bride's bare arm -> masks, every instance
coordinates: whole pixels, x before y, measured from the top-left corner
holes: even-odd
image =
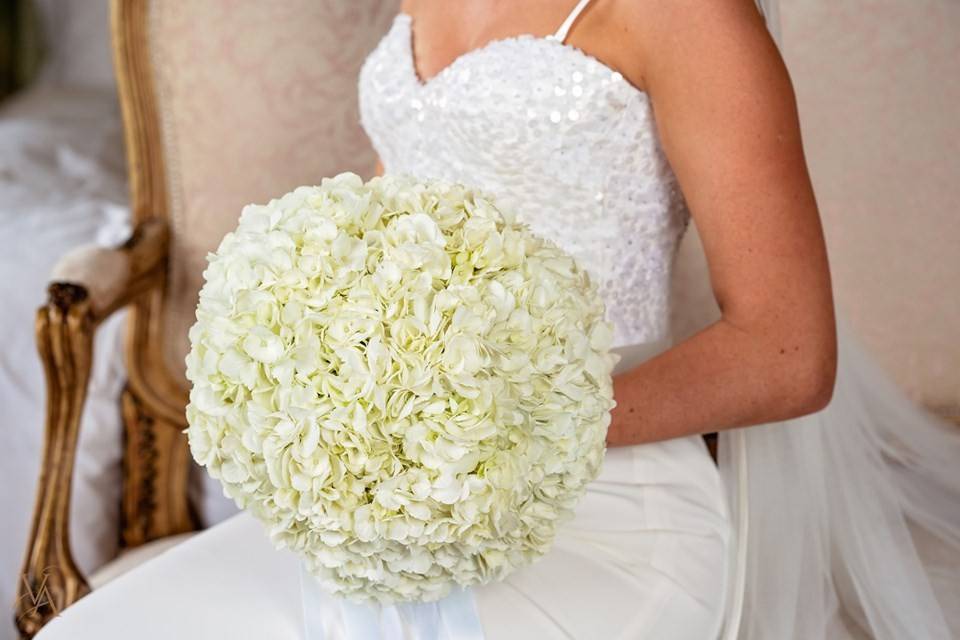
[[[820,410],[831,398],[836,368],[836,339],[830,277],[821,223],[802,148],[794,93],[787,71],[751,0],[674,0],[670,2],[619,3],[621,29],[604,45],[633,53],[622,68],[624,75],[645,89],[651,97],[663,147],[676,174],[704,244],[713,289],[723,314],[719,322],[635,369],[615,378],[616,407],[608,441],[612,445],[626,445],[785,419]]]

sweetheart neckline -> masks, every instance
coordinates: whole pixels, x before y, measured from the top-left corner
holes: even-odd
[[[605,71],[612,74],[629,90],[642,97],[649,97],[649,94],[632,83],[617,70],[598,58],[575,46],[558,40],[550,36],[539,36],[527,33],[493,39],[480,46],[461,53],[445,66],[428,78],[423,79],[416,66],[413,42],[412,16],[404,12],[399,12],[393,22],[400,20],[406,24],[406,31],[404,35],[405,49],[409,70],[415,85],[422,91],[430,89],[436,81],[449,74],[466,60],[476,55],[488,52],[498,46],[526,41],[539,42],[555,45],[576,55],[590,64],[594,64]]]

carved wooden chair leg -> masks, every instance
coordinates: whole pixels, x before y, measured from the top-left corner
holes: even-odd
[[[123,503],[121,507],[121,535],[123,545],[129,547],[137,546],[159,538],[199,529],[199,519],[188,499],[188,485],[192,461],[186,438],[182,432],[186,424],[169,422],[148,408],[147,404],[128,386],[122,396],[124,435]]]
[[[16,625],[24,638],[31,638],[48,620],[89,591],[89,586],[74,562],[69,543],[69,520],[71,485],[78,432],[91,369],[94,322],[86,289],[77,285],[55,283],[50,286],[48,304],[38,310],[36,321],[37,342],[46,377],[46,423],[40,479],[29,547],[24,563],[15,606]]]

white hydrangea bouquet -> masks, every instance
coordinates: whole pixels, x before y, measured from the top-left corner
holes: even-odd
[[[532,232],[483,194],[462,185],[389,176],[367,181],[349,173],[295,190],[264,206],[250,205],[208,260],[186,361],[191,388],[187,431],[193,457],[224,485],[225,493],[265,524],[275,545],[294,550],[327,590],[356,601],[435,601],[456,585],[467,586],[496,580],[543,555],[602,464],[613,399],[611,371],[620,357],[610,350],[613,332],[594,284],[573,258]]]

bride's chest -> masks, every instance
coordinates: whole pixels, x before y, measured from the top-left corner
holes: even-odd
[[[424,82],[418,77],[411,46],[409,18],[401,13],[384,39],[366,60],[360,75],[359,94],[362,122],[378,150],[389,155],[428,155],[456,163],[467,153],[471,165],[481,164],[486,156],[502,170],[536,170],[539,161],[550,165],[552,174],[562,170],[563,165],[589,172],[589,166],[612,162],[630,146],[641,145],[653,136],[652,114],[647,96],[602,62],[569,45],[533,36],[519,36],[495,41],[463,55]]]

